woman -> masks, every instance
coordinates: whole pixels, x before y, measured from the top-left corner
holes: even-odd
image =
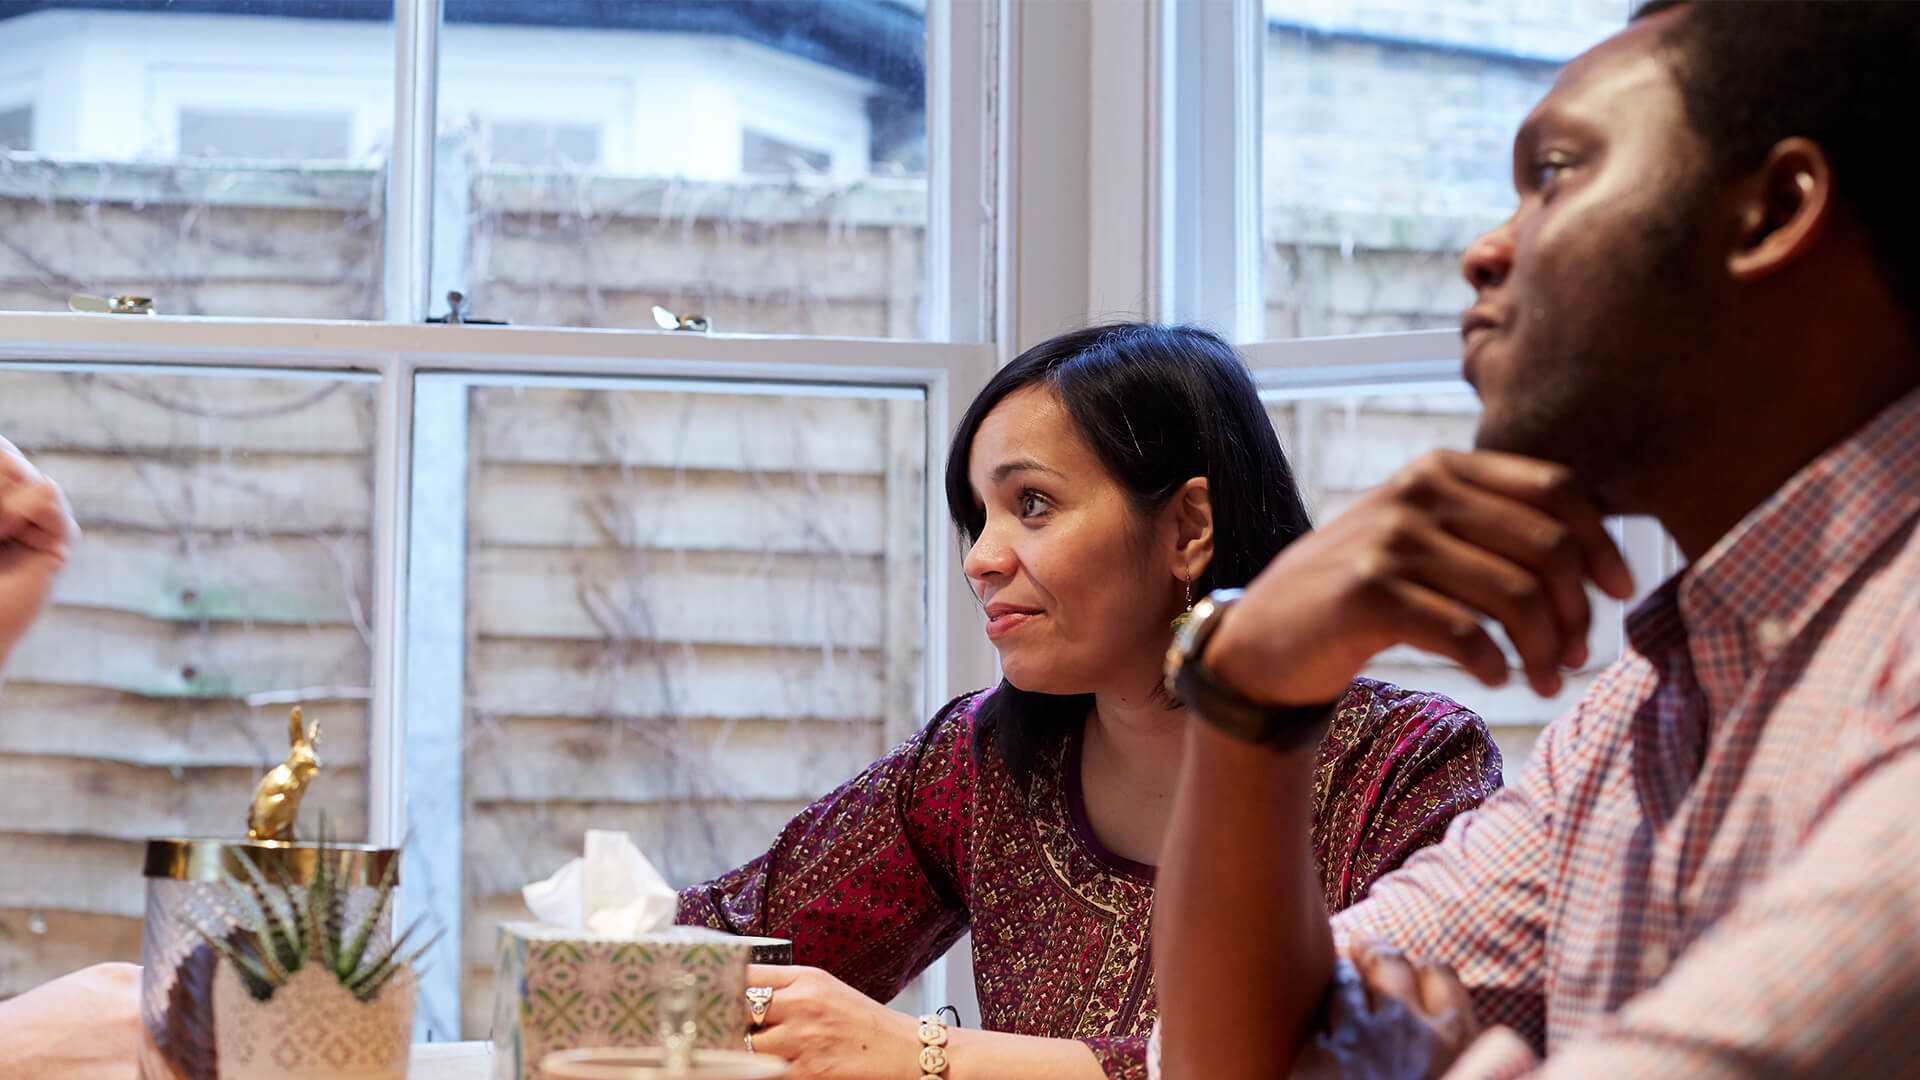
[[[1155,1015],[1148,933],[1155,861],[1167,824],[1187,716],[1160,687],[1172,619],[1209,589],[1243,585],[1310,524],[1283,454],[1245,367],[1224,341],[1201,329],[1123,323],[1063,335],[1029,350],[992,379],[957,426],[945,475],[949,511],[968,546],[964,570],[981,604],[1006,677],[1000,686],[952,701],[918,734],[791,821],[763,857],[680,896],[679,920],[743,934],[792,938],[797,968],[754,968],[753,980],[775,988],[753,1047],[791,1060],[798,1076],[875,1080],[919,1077],[920,1030],[914,1019],[880,1006],[970,928],[983,1028],[950,1031],[948,1079],[1143,1077],[1145,1041]],[[1360,680],[1343,699],[1320,756],[1313,837],[1330,910],[1345,906],[1499,785],[1499,757],[1480,719],[1446,698]]]

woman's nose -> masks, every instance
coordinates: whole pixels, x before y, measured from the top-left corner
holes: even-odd
[[[963,572],[972,582],[981,583],[1011,575],[1015,563],[1010,547],[999,540],[990,527],[977,536],[968,549],[963,564]]]

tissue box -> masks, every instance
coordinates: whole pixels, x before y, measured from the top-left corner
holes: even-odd
[[[500,927],[493,1032],[495,1080],[544,1080],[537,1065],[552,1051],[602,1047],[659,1046],[659,992],[681,973],[693,975],[699,1048],[740,1049],[748,1026],[745,992],[750,943],[742,939],[697,927],[669,927],[631,941],[532,923],[506,923]]]

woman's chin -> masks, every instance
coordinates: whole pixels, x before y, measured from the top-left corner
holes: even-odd
[[[1058,671],[1020,663],[1016,658],[1002,654],[1002,672],[1007,682],[1015,688],[1026,692],[1059,695],[1069,695],[1091,692],[1089,688],[1079,684],[1074,680],[1063,678]]]

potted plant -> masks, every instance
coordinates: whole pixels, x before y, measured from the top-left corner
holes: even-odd
[[[317,874],[303,889],[282,878],[271,882],[245,851],[235,851],[244,878],[226,883],[250,928],[219,935],[196,925],[196,930],[221,958],[213,981],[213,1024],[220,1080],[402,1080],[407,1074],[416,991],[414,965],[433,943],[432,939],[409,954],[402,951],[420,923],[416,922],[386,946],[375,945],[376,929],[391,903],[397,859],[390,861],[371,909],[351,929],[347,926],[346,893],[330,872],[323,834]]]

